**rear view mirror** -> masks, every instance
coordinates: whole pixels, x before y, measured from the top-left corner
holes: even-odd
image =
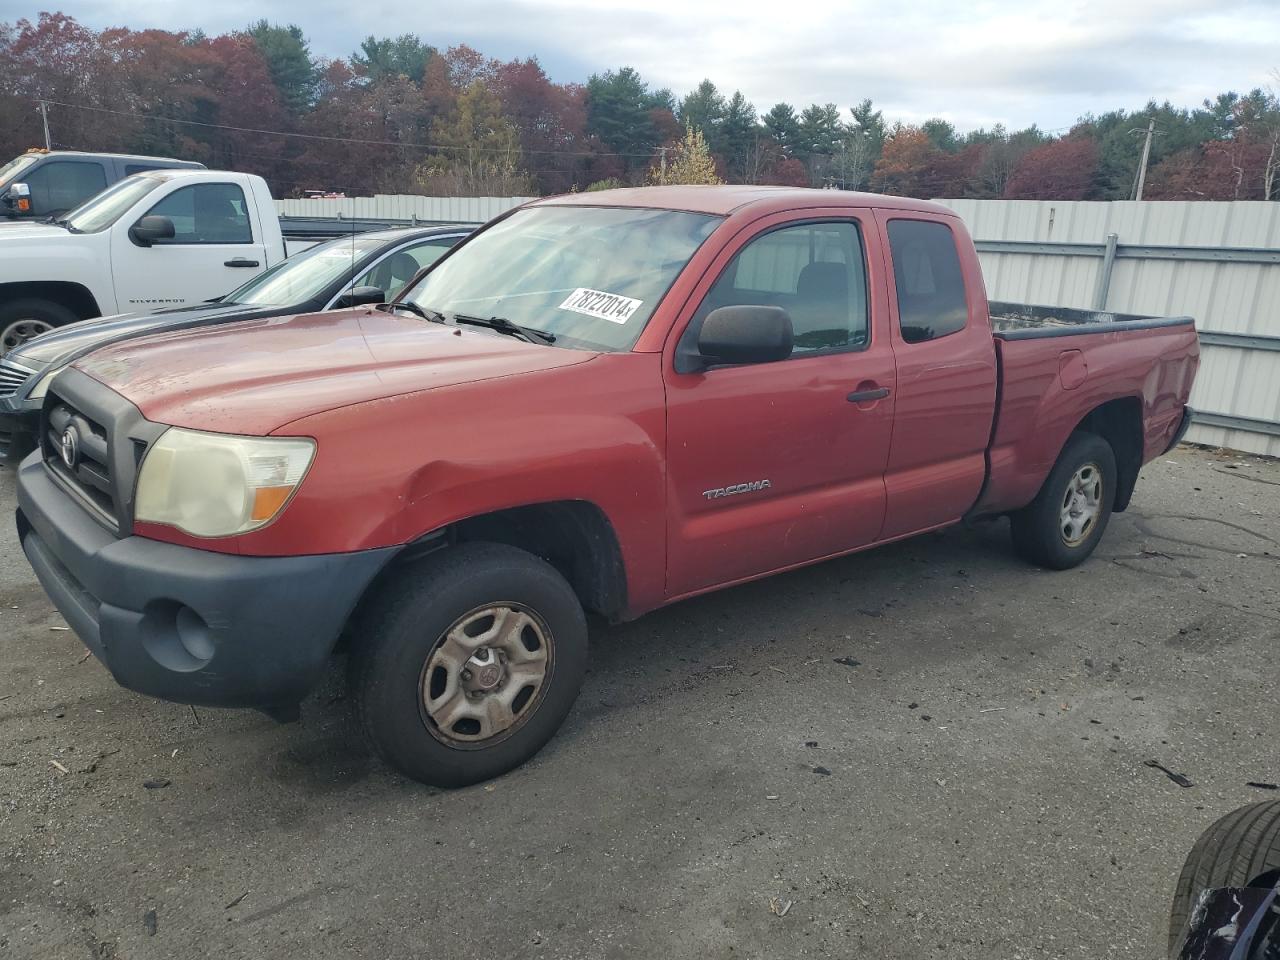
[[[171,219],[165,216],[149,215],[143,217],[129,229],[129,237],[136,244],[143,247],[148,247],[157,241],[173,239],[175,235],[175,228]]]
[[[10,185],[4,193],[3,202],[14,211],[20,213],[27,213],[31,211],[30,189],[27,183],[17,182]]]
[[[785,310],[776,306],[749,305],[722,307],[714,310],[704,319],[698,338],[698,352],[706,365],[758,363],[778,361],[790,357],[793,349],[793,330],[791,318]]]
[[[334,304],[334,308],[347,308],[371,304],[383,303],[386,299],[386,292],[379,287],[366,285],[351,288],[338,297]]]

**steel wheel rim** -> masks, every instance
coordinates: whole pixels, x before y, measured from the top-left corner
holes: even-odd
[[[12,350],[41,334],[53,329],[52,325],[36,318],[21,318],[8,324],[0,334],[0,356],[7,354]]]
[[[554,666],[554,644],[550,629],[535,612],[517,603],[503,602],[477,607],[457,619],[436,641],[424,664],[419,683],[419,704],[424,724],[434,738],[453,748],[474,749],[489,747],[514,735],[532,716],[540,705]]]
[[[1096,463],[1090,462],[1079,467],[1069,482],[1060,504],[1060,515],[1059,532],[1064,543],[1070,547],[1075,547],[1087,540],[1096,527],[1101,513],[1103,478],[1102,470]]]

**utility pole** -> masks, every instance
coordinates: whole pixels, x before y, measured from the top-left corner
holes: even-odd
[[[669,149],[665,146],[660,146],[660,183],[666,185],[667,165],[667,151]]]
[[[40,100],[40,111],[42,115],[43,129],[46,149],[51,151],[51,140],[48,121],[46,100]]]
[[[1134,200],[1142,200],[1152,141],[1155,131],[1155,121],[1152,117],[1145,132],[1145,140],[1134,193]]]

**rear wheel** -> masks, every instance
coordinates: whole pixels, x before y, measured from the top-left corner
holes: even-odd
[[[0,356],[4,355],[37,336],[59,326],[77,321],[78,317],[70,309],[51,301],[33,298],[15,300],[0,307]]]
[[[1068,569],[1084,561],[1092,553],[1106,528],[1115,498],[1117,471],[1114,453],[1106,440],[1095,434],[1078,431],[1071,436],[1038,494],[1031,504],[1011,516],[1013,542],[1018,553],[1033,563],[1053,569]]]
[[[1200,836],[1184,863],[1176,888],[1170,916],[1169,947],[1170,957],[1179,948],[1187,924],[1202,892],[1212,888],[1274,885],[1280,877],[1280,801],[1265,801],[1240,808],[1219,819]]]
[[[552,737],[572,707],[585,675],[587,635],[584,613],[571,587],[552,566],[525,551],[499,544],[465,542],[403,569],[372,601],[353,638],[352,683],[365,731],[384,760],[411,778],[438,786],[457,787],[496,777],[528,760]]]

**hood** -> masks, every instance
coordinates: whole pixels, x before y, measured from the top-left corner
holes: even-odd
[[[152,313],[123,314],[72,323],[41,335],[18,348],[9,357],[16,362],[34,368],[40,368],[70,359],[103,344],[202,323],[240,319],[260,312],[261,308],[210,303]]]
[[[72,235],[66,228],[47,223],[18,221],[7,221],[5,226],[0,231],[0,240],[4,243],[29,242],[47,240],[59,240]]]
[[[266,435],[297,419],[332,409],[407,393],[573,365],[592,359],[596,353],[526,343],[511,337],[428,322],[411,315],[360,309],[246,321],[183,332],[162,333],[105,347],[79,360],[76,367],[126,397],[154,422],[216,432]]]

